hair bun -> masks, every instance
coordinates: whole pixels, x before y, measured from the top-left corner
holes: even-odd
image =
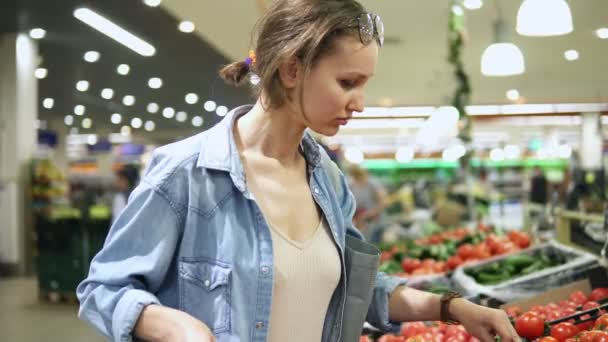
[[[243,61],[232,63],[221,68],[219,72],[219,76],[228,84],[236,86],[241,86],[247,75],[250,73],[251,69],[249,64]]]

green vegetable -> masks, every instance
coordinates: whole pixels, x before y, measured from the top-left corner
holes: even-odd
[[[389,260],[381,264],[378,271],[390,274],[401,272],[402,272],[402,269],[400,264],[393,260]]]

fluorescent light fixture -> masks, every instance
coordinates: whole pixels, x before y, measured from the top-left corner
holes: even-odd
[[[84,105],[76,105],[74,108],[74,114],[80,116],[84,115],[86,108]]]
[[[173,118],[175,114],[175,110],[171,107],[167,107],[165,108],[164,108],[162,113],[165,118],[169,119]]]
[[[52,109],[54,106],[54,99],[52,98],[45,98],[42,103],[43,107],[47,109]]]
[[[124,76],[129,74],[130,70],[130,66],[127,64],[119,64],[117,68],[117,73]]]
[[[144,122],[140,119],[141,118],[135,117],[131,120],[131,127],[138,129],[142,127],[143,123]]]
[[[490,155],[490,159],[493,161],[501,161],[505,159],[505,153],[503,149],[499,148],[495,148],[491,150]]]
[[[121,127],[121,134],[124,136],[130,136],[131,134],[131,127],[126,125],[125,125]]]
[[[46,32],[44,29],[40,28],[35,28],[30,30],[29,34],[32,39],[42,39],[46,36]]]
[[[48,74],[48,70],[45,68],[37,68],[34,74],[37,79],[42,79],[46,78]]]
[[[104,88],[101,92],[101,97],[107,100],[113,99],[114,93],[113,89],[109,88]]]
[[[570,61],[574,61],[579,59],[579,54],[577,50],[575,50],[571,49],[564,52],[564,56],[566,60]]]
[[[513,101],[517,101],[520,97],[520,94],[518,90],[516,89],[511,89],[506,92],[506,96],[509,100]]]
[[[459,144],[445,149],[442,153],[442,160],[452,162],[456,161],[462,157],[466,154],[466,149],[463,145]]]
[[[156,103],[152,102],[147,105],[147,111],[152,114],[154,114],[158,112],[159,110],[159,105]]]
[[[156,7],[160,5],[161,4],[161,0],[145,0],[142,2],[148,6],[152,7]]]
[[[559,158],[565,159],[569,159],[572,155],[572,147],[569,145],[563,144],[565,145],[560,145],[557,149],[556,153]]]
[[[71,115],[66,115],[64,119],[64,122],[66,126],[72,126],[74,122],[74,117]]]
[[[161,88],[163,83],[161,78],[157,77],[153,77],[148,80],[148,86],[153,89],[157,89]]]
[[[100,57],[100,53],[96,51],[89,51],[84,54],[84,59],[85,61],[90,63],[94,63],[98,61]]]
[[[147,57],[155,55],[156,50],[152,45],[141,39],[104,17],[88,8],[79,8],[74,11],[74,16],[81,21],[125,46],[139,54]]]
[[[185,102],[189,104],[196,104],[199,100],[199,98],[197,94],[193,93],[188,93],[185,97]]]
[[[347,147],[344,152],[344,156],[347,161],[353,164],[361,164],[364,160],[364,155],[362,151],[358,148],[352,147]]]
[[[597,30],[596,29],[596,34],[598,38],[603,39],[608,39],[608,28],[601,28]]]
[[[411,161],[414,157],[415,153],[413,148],[411,147],[402,147],[397,150],[397,151],[395,155],[395,159],[399,162],[404,163]]]
[[[515,145],[506,145],[504,149],[504,155],[506,159],[511,159],[509,160],[518,159],[521,155],[521,150],[519,146]]]
[[[209,112],[213,112],[216,110],[217,106],[216,102],[215,102],[211,100],[207,100],[204,105],[204,109]]]
[[[573,31],[573,25],[572,14],[566,0],[524,0],[519,9],[517,15],[517,22],[516,29],[519,34],[526,36],[556,36],[568,34]]]
[[[181,111],[176,114],[176,120],[179,122],[185,122],[187,120],[188,116],[186,112],[182,111]]]
[[[462,16],[464,15],[464,11],[461,6],[457,5],[453,5],[452,8],[452,12],[457,16]]]
[[[126,106],[133,106],[135,103],[135,97],[131,95],[125,95],[123,98],[122,103]]]
[[[195,25],[190,21],[181,21],[178,27],[180,31],[186,33],[190,33],[194,31],[195,29]]]
[[[122,115],[119,113],[113,113],[111,117],[111,122],[116,125],[121,123],[122,121]]]
[[[92,120],[90,118],[87,118],[83,119],[81,124],[83,129],[88,129],[92,127]]]
[[[151,132],[155,130],[155,123],[153,121],[149,120],[147,121],[146,121],[144,125],[144,129],[149,132]]]
[[[200,116],[196,116],[192,118],[192,125],[195,127],[200,127],[202,126],[204,121],[202,117]]]
[[[483,4],[482,0],[465,0],[463,4],[465,8],[469,9],[470,10],[475,10],[480,9],[483,5]]]
[[[76,89],[81,92],[85,92],[89,89],[89,85],[90,85],[88,81],[84,80],[81,80],[76,83]]]
[[[221,117],[225,116],[228,112],[228,108],[224,106],[218,106],[216,110],[216,114]]]

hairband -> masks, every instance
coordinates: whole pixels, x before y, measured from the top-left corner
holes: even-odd
[[[256,56],[254,51],[252,50],[250,50],[249,53],[249,58],[248,56],[245,60],[245,63],[250,67],[256,63]]]

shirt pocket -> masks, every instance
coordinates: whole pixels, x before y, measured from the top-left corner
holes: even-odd
[[[196,259],[180,259],[179,266],[180,309],[188,313],[203,322],[216,334],[230,331],[231,303],[231,268],[228,264],[215,260],[198,258]]]

